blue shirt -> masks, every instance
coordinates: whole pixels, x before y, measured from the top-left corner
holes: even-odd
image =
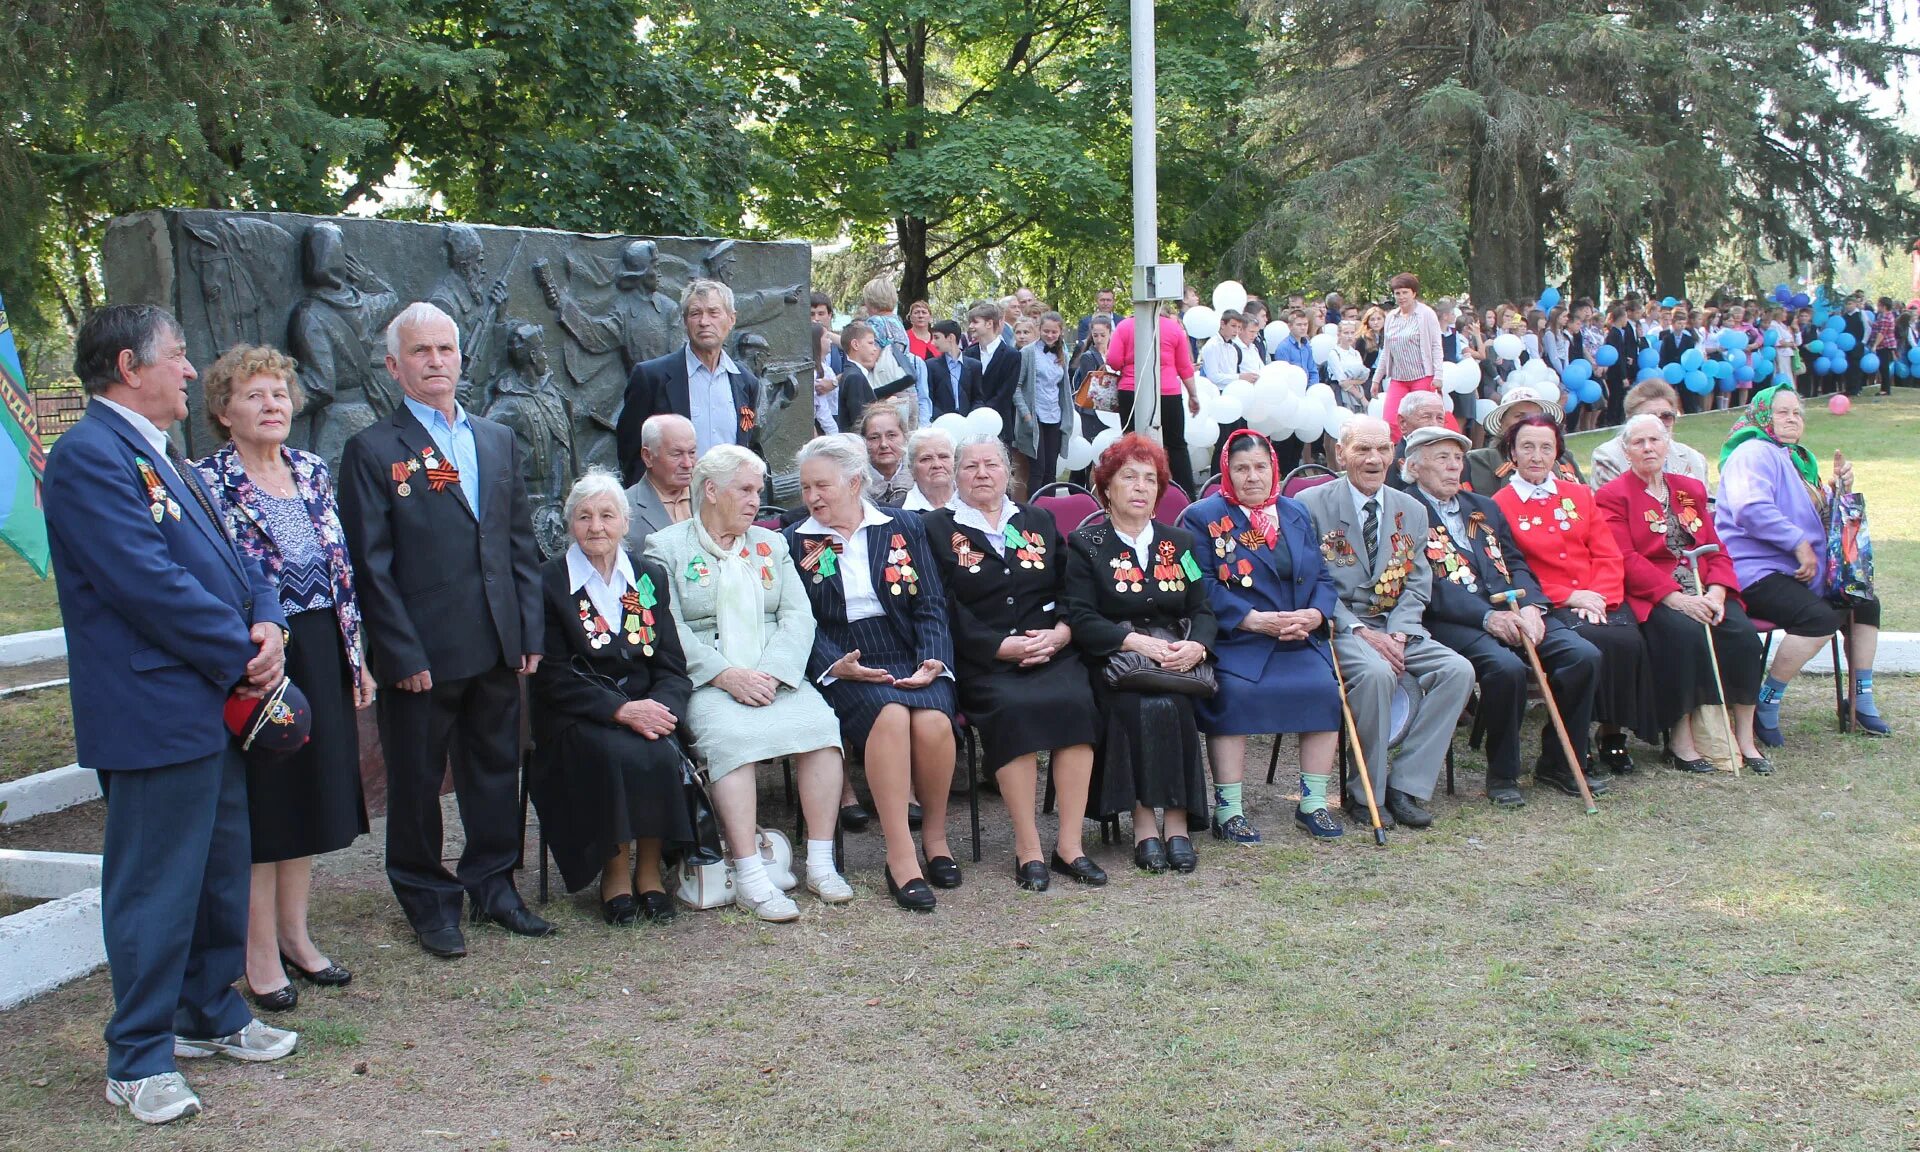
[[[1299,340],[1290,335],[1272,352],[1272,361],[1290,363],[1302,367],[1309,385],[1318,382],[1319,378],[1315,356],[1309,341]]]
[[[688,379],[689,417],[695,429],[698,454],[703,456],[716,445],[736,443],[740,415],[735,409],[731,375],[739,370],[723,350],[716,369],[708,369],[688,344],[684,352]]]
[[[456,403],[454,419],[450,423],[441,412],[409,396],[403,396],[405,404],[425,429],[444,458],[454,466],[459,474],[459,484],[476,519],[480,515],[482,491],[475,439],[469,414]]]

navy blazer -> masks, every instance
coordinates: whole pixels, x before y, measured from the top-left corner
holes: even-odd
[[[98,771],[149,769],[203,759],[219,752],[230,739],[221,709],[258,650],[248,634],[255,623],[285,624],[277,591],[256,564],[239,554],[221,524],[209,521],[192,489],[205,490],[192,466],[178,473],[122,416],[101,403],[90,403],[81,420],[58,438],[48,457],[43,496],[54,573],[67,641],[72,705],[79,762]],[[155,479],[165,492],[149,494]]]
[[[1316,629],[1305,641],[1283,641],[1239,628],[1250,611],[1296,611],[1312,607],[1331,621],[1337,608],[1338,592],[1321,554],[1311,514],[1298,502],[1282,496],[1276,502],[1281,535],[1291,556],[1291,578],[1279,577],[1276,552],[1261,543],[1248,546],[1241,534],[1252,530],[1246,514],[1218,493],[1188,506],[1179,523],[1199,543],[1194,553],[1206,575],[1204,583],[1220,629],[1213,648],[1220,667],[1248,681],[1260,681],[1274,654],[1310,648],[1331,662],[1324,632]]]
[[[891,523],[864,527],[870,580],[883,608],[883,619],[891,625],[903,648],[913,653],[916,664],[938,659],[951,673],[955,660],[945,595],[935,561],[918,515],[893,509],[882,509]],[[802,578],[817,624],[807,675],[815,682],[850,649],[844,584],[838,575],[822,577],[818,553],[831,540],[830,536],[802,532],[803,520],[785,529],[789,548]],[[912,569],[912,579],[888,579],[889,555],[896,535],[908,554],[904,566]],[[896,583],[902,588],[897,595],[890,590]]]
[[[957,405],[946,356],[929,357],[926,362],[928,391],[934,417],[955,411],[965,416],[980,405],[982,377],[979,361],[963,355],[958,360],[961,370],[960,393]]]
[[[616,423],[616,446],[625,486],[636,484],[645,471],[641,458],[641,433],[645,420],[660,413],[691,417],[689,380],[686,362],[687,349],[683,346],[671,352],[635,365],[629,376],[622,408]],[[745,370],[730,373],[735,411],[736,444],[751,447],[761,382]]]
[[[978,345],[969,351],[968,357],[981,366],[981,375],[976,394],[978,406],[989,407],[999,412],[1003,419],[1002,440],[1011,440],[1013,425],[1013,397],[1018,385],[1021,363],[1019,354],[1008,337],[997,345],[991,363],[981,363]]]
[[[1552,608],[1517,546],[1503,512],[1493,500],[1462,488],[1458,495],[1461,517],[1466,523],[1469,540],[1458,542],[1446,528],[1432,499],[1416,483],[1405,490],[1424,504],[1430,522],[1426,552],[1433,573],[1432,590],[1425,616],[1428,622],[1438,621],[1481,631],[1488,612],[1509,610],[1491,603],[1491,595],[1517,588],[1525,592],[1520,607],[1535,606],[1548,613]]]

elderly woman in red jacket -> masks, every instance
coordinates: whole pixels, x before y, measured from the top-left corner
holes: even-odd
[[[1713,766],[1699,756],[1688,718],[1698,705],[1720,703],[1705,633],[1710,627],[1719,673],[1734,720],[1739,750],[1748,769],[1766,775],[1773,767],[1755,746],[1753,724],[1762,671],[1763,647],[1740,602],[1734,566],[1721,550],[1704,485],[1692,478],[1664,471],[1670,436],[1661,420],[1643,414],[1628,421],[1623,434],[1630,469],[1596,493],[1623,555],[1626,602],[1640,624],[1649,651],[1660,654],[1653,664],[1657,724],[1671,730],[1669,746],[1675,768],[1709,773]],[[1711,544],[1717,551],[1698,557],[1696,584],[1683,554]]]
[[[1595,646],[1603,655],[1594,708],[1599,736],[1596,760],[1610,773],[1634,772],[1625,732],[1632,731],[1649,743],[1657,742],[1651,668],[1634,613],[1626,607],[1625,569],[1620,547],[1590,488],[1566,478],[1556,465],[1565,453],[1564,435],[1558,423],[1542,413],[1507,421],[1498,450],[1515,468],[1492,496],[1511,525],[1516,543],[1550,603],[1545,608]]]

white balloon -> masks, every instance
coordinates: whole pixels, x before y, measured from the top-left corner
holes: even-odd
[[[1366,411],[1369,416],[1378,419],[1384,419],[1385,407],[1385,395],[1379,395],[1369,400]]]
[[[949,412],[941,415],[933,421],[933,426],[947,432],[951,436],[957,439],[971,432],[971,424],[968,416],[958,412]]]
[[[1275,382],[1291,393],[1298,395],[1304,391],[1307,383],[1305,371],[1297,364],[1276,361],[1265,366],[1261,373],[1261,382]]]
[[[1324,328],[1308,342],[1317,362],[1325,362],[1336,348],[1338,343],[1338,332],[1332,329]]]
[[[1229,424],[1241,419],[1245,414],[1245,407],[1239,398],[1230,395],[1220,395],[1215,399],[1210,407],[1203,405],[1202,411],[1203,415],[1221,424]]]
[[[1442,371],[1442,378],[1447,391],[1458,394],[1464,394],[1476,391],[1480,383],[1482,375],[1479,361],[1464,360],[1447,364]]]
[[[1114,443],[1121,437],[1122,433],[1118,428],[1107,428],[1100,432],[1091,443],[1094,454],[1096,460]]]
[[[1070,470],[1077,471],[1088,468],[1094,459],[1095,455],[1092,443],[1077,435],[1068,445],[1065,452],[1067,465]]]
[[[1219,329],[1219,316],[1214,310],[1201,305],[1197,305],[1185,311],[1182,321],[1188,335],[1199,340],[1207,340],[1216,335]]]
[[[1307,388],[1306,393],[1307,402],[1317,409],[1322,420],[1338,406],[1333,390],[1328,384],[1316,383]]]
[[[1520,337],[1510,333],[1505,333],[1492,340],[1492,347],[1497,356],[1503,359],[1516,360],[1524,349],[1524,344]]]
[[[1219,425],[1213,421],[1203,417],[1189,417],[1185,426],[1185,440],[1187,445],[1193,447],[1209,447],[1216,442],[1219,436]]]
[[[1306,444],[1311,444],[1320,439],[1324,431],[1323,425],[1316,421],[1309,421],[1303,426],[1295,429],[1294,434],[1295,438]]]
[[[1290,325],[1284,320],[1272,320],[1263,330],[1266,346],[1269,350],[1278,348],[1283,341],[1290,335]]]
[[[1492,411],[1497,405],[1494,400],[1482,398],[1476,401],[1475,410],[1475,421],[1484,424]]]
[[[1199,415],[1211,417],[1211,407],[1220,400],[1221,390],[1204,376],[1197,376],[1194,381],[1194,391],[1193,396],[1199,407]]]
[[[987,436],[999,436],[1004,427],[1004,419],[997,410],[986,407],[979,407],[969,413],[966,419],[971,430],[980,435]]]
[[[1219,312],[1244,310],[1249,300],[1249,295],[1243,286],[1237,281],[1229,280],[1216,285],[1213,290],[1211,300],[1214,309]]]
[[[1352,418],[1352,413],[1344,408],[1336,408],[1333,413],[1327,416],[1322,427],[1325,436],[1337,440],[1345,426]]]
[[[1095,418],[1108,429],[1117,428],[1120,423],[1120,415],[1117,411],[1095,410]]]

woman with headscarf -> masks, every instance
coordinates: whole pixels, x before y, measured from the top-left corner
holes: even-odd
[[[1760,742],[1776,747],[1784,743],[1779,724],[1780,705],[1790,681],[1836,632],[1845,631],[1853,682],[1853,709],[1863,733],[1884,737],[1891,730],[1878,713],[1873,698],[1873,670],[1881,613],[1877,598],[1855,594],[1844,598],[1834,585],[1827,545],[1833,502],[1851,494],[1853,466],[1836,451],[1833,483],[1823,483],[1815,456],[1799,442],[1806,428],[1801,397],[1784,384],[1759,392],[1733,427],[1720,455],[1720,481],[1716,512],[1723,542],[1736,570],[1749,611],[1786,631],[1760,693],[1754,728]]]
[[[1261,733],[1300,733],[1301,799],[1294,820],[1312,836],[1331,839],[1343,831],[1326,804],[1341,715],[1338,689],[1322,627],[1334,611],[1338,594],[1323,560],[1310,513],[1299,503],[1279,495],[1277,456],[1270,442],[1258,433],[1242,429],[1228,435],[1219,460],[1221,491],[1186,508],[1180,524],[1200,545],[1207,597],[1220,627],[1215,644],[1217,695],[1196,701],[1195,710],[1214,771],[1214,835],[1242,845],[1260,842],[1260,834],[1244,816],[1241,797],[1247,735]]]

